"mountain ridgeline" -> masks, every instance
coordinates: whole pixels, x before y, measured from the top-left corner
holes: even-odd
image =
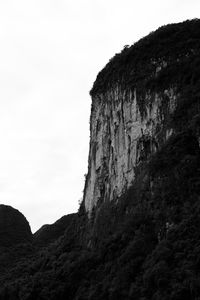
[[[200,145],[200,20],[196,19],[161,27],[131,46],[125,46],[121,53],[115,55],[98,75],[90,93],[92,98],[90,125],[90,145],[87,174],[85,183],[83,200],[77,213],[62,218],[52,225],[46,225],[34,234],[0,249],[0,300],[132,300],[200,300]]]

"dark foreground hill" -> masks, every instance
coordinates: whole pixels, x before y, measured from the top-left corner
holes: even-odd
[[[32,239],[32,235],[30,227],[28,222],[24,216],[17,210],[9,206],[0,204],[0,247],[10,247],[17,244],[30,242]]]
[[[38,231],[34,233],[33,238],[35,244],[41,246],[46,246],[51,243],[53,242],[61,236],[63,235],[66,229],[70,224],[74,218],[75,218],[76,214],[71,214],[64,216],[52,224],[47,224],[42,226]]]
[[[128,127],[121,127],[121,120],[130,114],[128,110],[122,113],[117,107],[124,107],[121,102],[131,102],[135,96],[126,98],[126,90],[128,95],[134,95],[133,91],[137,89],[137,106],[143,118],[137,119],[137,126],[141,126],[153,110],[156,119],[151,120],[138,137],[138,145],[132,182],[119,196],[117,188],[113,193],[112,202],[108,198],[109,187],[108,177],[111,185],[115,182],[109,171],[108,163],[112,162],[116,152],[115,146],[121,149],[116,139],[109,141],[101,135],[105,149],[105,158],[99,168],[89,163],[89,172],[87,176],[85,190],[87,203],[83,202],[77,214],[74,214],[66,225],[65,232],[49,244],[45,242],[42,246],[36,243],[27,244],[23,257],[19,255],[19,259],[2,270],[0,276],[0,299],[11,300],[120,300],[132,299],[141,300],[200,300],[200,150],[199,146],[200,130],[200,20],[193,20],[162,27],[132,46],[124,49],[121,54],[117,54],[99,74],[91,92],[93,98],[92,111],[93,115],[100,109],[106,124],[108,119],[109,105],[116,103],[117,109],[115,119],[117,123],[115,130],[106,125],[101,131],[101,121],[91,125],[92,134],[100,139],[98,132],[106,133],[110,131],[110,136],[122,137],[127,135]],[[91,143],[90,157],[97,164],[100,151],[97,144]],[[88,189],[92,183],[91,178],[98,179],[94,188],[98,199],[91,198],[92,192]],[[37,235],[43,239],[49,241],[49,231],[44,228]],[[124,156],[118,158],[124,165],[131,166],[132,158],[129,154],[129,163]],[[117,87],[120,96],[112,98],[110,92]],[[119,185],[123,185],[125,181],[119,177]],[[131,135],[130,144],[125,140],[123,144],[132,145]],[[11,256],[15,248],[9,248]],[[168,103],[175,104],[169,109]],[[135,153],[130,146],[130,153]],[[123,178],[131,179],[125,174]],[[113,161],[115,167],[119,165]],[[112,95],[117,95],[115,90]]]

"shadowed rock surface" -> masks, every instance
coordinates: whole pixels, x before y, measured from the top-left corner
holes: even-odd
[[[8,248],[9,255],[0,255],[0,299],[7,300],[199,300],[200,290],[200,135],[200,20],[197,19],[181,23],[164,26],[145,37],[132,46],[124,48],[121,53],[115,55],[98,75],[91,92],[92,102],[90,125],[90,149],[83,201],[77,213],[67,218],[52,225],[41,228],[35,236],[39,243],[27,244],[22,248]],[[40,243],[48,246],[41,248]],[[7,258],[15,256],[12,261]]]

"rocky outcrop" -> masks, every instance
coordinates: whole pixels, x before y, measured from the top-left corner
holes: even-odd
[[[175,111],[177,94],[174,88],[167,89],[162,93],[156,93],[152,95],[146,92],[144,96],[144,100],[146,104],[144,113],[142,114],[139,107],[137,98],[141,97],[135,88],[133,92],[130,90],[124,90],[120,85],[116,85],[116,87],[108,91],[104,94],[98,94],[93,97],[92,111],[91,116],[91,135],[89,161],[89,170],[87,178],[85,193],[85,207],[90,213],[99,200],[112,200],[118,197],[132,185],[135,177],[135,167],[140,163],[148,158],[149,154],[154,153],[168,138],[172,134],[173,130],[167,123],[168,117]]]
[[[199,299],[200,291],[200,197],[200,52],[200,19],[164,26],[132,46],[124,49],[121,54],[117,54],[99,74],[91,92],[92,97],[91,132],[89,166],[84,193],[84,199],[77,214],[62,218],[54,224],[42,227],[34,236],[35,243],[20,244],[16,247],[8,248],[0,257],[0,299],[49,300],[123,299],[166,300]]]
[[[0,247],[7,247],[16,246],[17,244],[30,242],[32,239],[32,235],[30,227],[28,222],[22,213],[10,206],[0,204]]]
[[[199,41],[195,31],[199,21],[195,19],[188,27],[185,21],[183,30],[183,25],[175,24],[161,28],[130,47],[126,46],[120,54],[115,55],[97,77],[91,92],[92,100],[92,105],[90,123],[90,147],[88,163],[88,172],[86,179],[84,194],[84,201],[86,210],[90,215],[94,207],[100,202],[116,200],[134,183],[137,166],[149,159],[150,155],[161,149],[170,136],[181,129],[183,116],[176,113],[181,111],[180,107],[188,100],[188,94],[193,93],[191,81],[195,76],[195,65],[192,70],[192,65],[198,58]],[[194,33],[190,30],[194,25]],[[171,46],[176,43],[175,49]],[[170,35],[170,40],[166,37]]]

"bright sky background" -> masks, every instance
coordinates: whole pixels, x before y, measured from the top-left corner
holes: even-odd
[[[165,24],[200,17],[200,0],[188,0],[80,0],[0,0],[0,153],[0,203],[10,205],[20,210],[26,217],[30,223],[33,232],[46,223],[52,223],[65,214],[78,211],[78,201],[82,196],[84,185],[84,175],[87,171],[87,165],[89,146],[89,120],[91,100],[89,95],[89,91],[98,73],[115,53],[119,52],[126,43],[130,45],[150,32]]]

